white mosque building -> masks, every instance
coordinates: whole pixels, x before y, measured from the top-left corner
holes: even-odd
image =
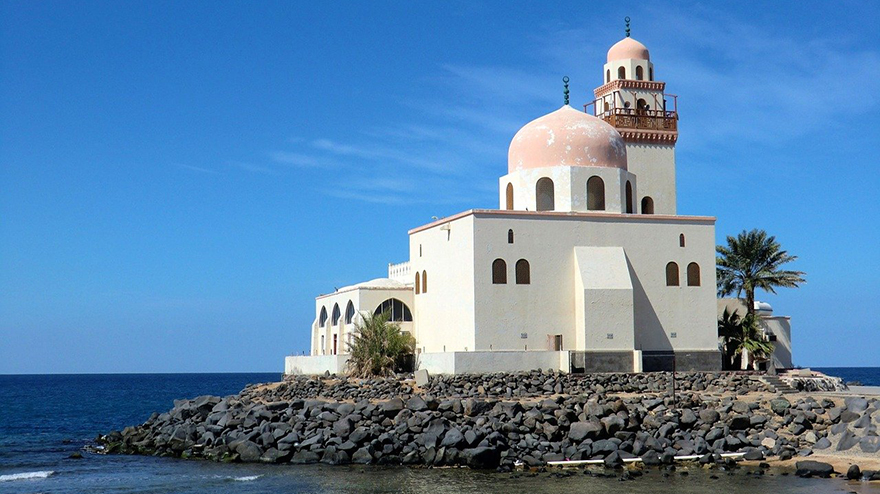
[[[433,373],[493,372],[552,368],[567,371],[720,370],[715,273],[715,217],[677,215],[675,150],[678,116],[675,96],[665,93],[665,83],[656,79],[648,48],[628,35],[610,48],[602,73],[603,84],[594,91],[595,99],[581,110],[565,105],[524,125],[514,136],[509,147],[507,173],[499,179],[499,209],[471,209],[409,230],[409,261],[388,266],[388,277],[348,286],[316,298],[316,316],[311,328],[311,356],[287,356],[285,373],[343,372],[354,324],[362,314],[388,311],[417,341],[416,365]]]

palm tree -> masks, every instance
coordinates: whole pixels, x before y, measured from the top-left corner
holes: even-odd
[[[716,263],[718,296],[722,297],[734,294],[739,298],[745,293],[747,315],[754,315],[755,289],[761,289],[774,294],[777,287],[798,287],[800,283],[805,283],[804,272],[797,271],[781,270],[779,266],[796,260],[797,256],[789,255],[780,245],[773,236],[768,236],[764,230],[754,229],[750,231],[743,231],[735,237],[727,236],[727,246],[716,246],[717,257]]]
[[[741,319],[736,309],[732,313],[726,307],[718,321],[718,333],[723,341],[723,351],[725,358],[729,359],[731,369],[735,364],[737,357],[741,358],[744,351],[749,355],[749,359],[752,363],[769,358],[774,350],[774,345],[766,340],[759,326],[758,317],[753,314],[748,314]]]
[[[386,376],[393,374],[396,365],[401,356],[414,353],[415,341],[411,334],[400,331],[399,323],[389,322],[390,312],[386,311],[378,314],[367,315],[360,320],[356,322],[352,337],[353,341],[347,345],[350,355],[347,365],[349,374],[355,377]]]

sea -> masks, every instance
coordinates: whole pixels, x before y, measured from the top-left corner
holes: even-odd
[[[880,494],[880,486],[834,480],[801,479],[772,470],[764,476],[680,468],[672,473],[653,470],[635,480],[622,482],[615,478],[599,478],[579,473],[565,478],[542,472],[532,477],[455,468],[435,469],[365,466],[223,464],[206,461],[119,455],[99,455],[81,451],[99,434],[145,422],[151,413],[170,410],[175,399],[209,394],[223,396],[237,393],[248,384],[280,380],[280,373],[257,373],[249,374],[148,374],[0,375],[0,494],[34,493],[334,493],[338,492],[415,493],[500,493],[527,492],[531,494],[565,492],[614,494],[638,491],[657,493],[703,493],[710,491],[734,494],[871,492]],[[867,385],[880,385],[880,368],[841,368],[828,372]],[[83,459],[68,458],[75,452],[82,452]]]

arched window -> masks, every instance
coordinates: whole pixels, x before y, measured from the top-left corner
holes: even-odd
[[[608,113],[610,109],[609,104],[606,100],[604,103],[604,112]]]
[[[515,278],[516,284],[530,284],[530,266],[528,261],[524,259],[519,259],[515,265]]]
[[[508,183],[506,190],[506,210],[514,210],[514,191],[512,183]]]
[[[321,327],[325,327],[328,318],[327,311],[325,307],[322,307],[320,312],[319,321],[319,326]]]
[[[415,284],[414,282],[415,288],[415,294],[420,294],[421,292],[420,273],[416,271],[415,276]]]
[[[355,314],[355,310],[352,302],[350,300],[347,305],[344,320],[345,324],[350,324],[354,321],[353,320]]]
[[[506,284],[507,282],[506,262],[500,258],[493,261],[492,266],[492,284]]]
[[[610,82],[610,69],[606,70],[606,83],[609,82]]]
[[[685,235],[682,233],[679,238],[680,243],[680,247],[685,247]]]
[[[633,191],[632,186],[630,181],[627,181],[625,186],[626,204],[626,213],[631,214],[633,213]]]
[[[512,229],[509,229],[508,232],[508,242],[509,244],[513,244],[514,242],[514,233]]]
[[[701,286],[700,279],[700,268],[698,264],[694,262],[687,265],[687,286]]]
[[[637,80],[643,80],[643,67],[639,66],[637,66],[635,71]]]
[[[640,98],[637,100],[637,104],[636,106],[638,110],[647,110],[648,106],[646,100]]]
[[[422,293],[427,293],[427,273],[423,269],[422,274]]]
[[[553,211],[555,207],[554,202],[554,186],[553,181],[549,178],[545,177],[540,179],[539,179],[536,185],[536,207],[537,211]]]
[[[337,326],[341,317],[341,312],[338,303],[333,306],[331,321],[332,321],[332,326]]]
[[[653,199],[648,196],[644,196],[641,202],[641,214],[654,214],[654,206]]]
[[[677,263],[673,262],[669,262],[666,266],[666,286],[680,286],[679,277],[679,269]]]
[[[592,176],[587,183],[587,202],[588,210],[599,211],[605,211],[605,192],[604,181],[598,176]]]
[[[395,298],[391,298],[386,300],[379,305],[374,312],[374,315],[379,315],[383,313],[388,312],[390,316],[388,321],[397,322],[412,322],[412,315],[408,306],[401,301]]]
[[[621,67],[618,68],[618,79],[626,79],[626,72],[625,68],[621,66]]]

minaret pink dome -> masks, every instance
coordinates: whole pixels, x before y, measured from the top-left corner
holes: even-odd
[[[599,118],[565,105],[559,109],[530,122],[520,129],[515,135],[509,147],[508,162],[508,169],[511,173],[518,170],[555,166],[591,166],[627,169],[626,149],[625,144],[617,130]]]
[[[629,59],[650,60],[649,56],[649,52],[646,46],[630,37],[625,37],[611,47],[607,53],[607,62]]]

